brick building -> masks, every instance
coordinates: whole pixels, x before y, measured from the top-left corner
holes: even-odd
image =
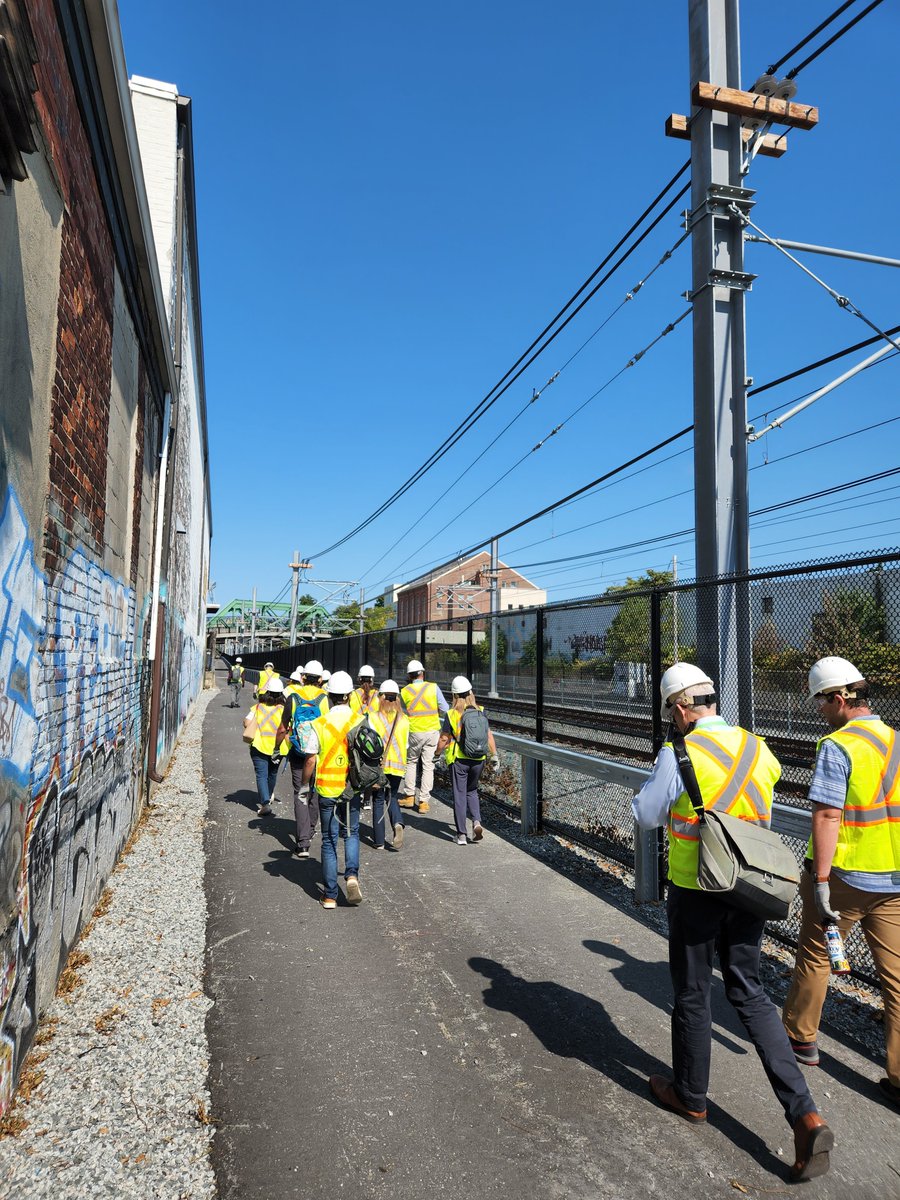
[[[427,574],[392,589],[396,610],[396,625],[400,627],[469,616],[491,611],[490,555],[486,552],[480,552],[465,559],[443,564]],[[546,592],[498,559],[499,610],[519,609],[546,603]]]
[[[41,1012],[54,992],[59,972],[95,903],[142,806],[148,780],[163,769],[179,728],[200,688],[210,530],[200,327],[188,113],[179,136],[183,238],[172,261],[171,288],[163,288],[114,0],[0,0],[0,390],[0,980],[0,1113],[7,1105]],[[188,331],[195,354],[191,363],[183,351]]]

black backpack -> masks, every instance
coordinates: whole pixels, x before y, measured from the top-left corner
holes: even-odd
[[[476,708],[471,707],[464,710],[461,716],[459,730],[457,739],[461,756],[470,759],[484,759],[490,751],[488,721],[483,712]]]
[[[382,787],[384,783],[382,760],[385,748],[383,739],[366,719],[355,725],[348,733],[348,762],[347,787],[343,798],[347,799],[368,789]]]
[[[233,665],[231,671],[231,682],[234,683],[241,682],[241,666]]]

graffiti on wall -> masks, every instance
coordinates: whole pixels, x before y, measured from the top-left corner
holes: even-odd
[[[82,926],[92,912],[136,818],[140,798],[141,660],[134,657],[136,604],[133,590],[106,572],[80,549],[70,554],[52,580],[45,578],[38,566],[22,509],[12,489],[8,490],[0,523],[0,702],[3,724],[0,734],[0,974],[0,1114],[8,1105],[23,1056],[31,1043],[39,1014],[55,991],[57,977]]]

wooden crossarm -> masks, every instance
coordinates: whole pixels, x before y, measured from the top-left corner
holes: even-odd
[[[767,134],[762,138],[759,150],[760,155],[774,157],[780,157],[788,150],[787,133],[781,134]],[[690,131],[687,117],[682,114],[671,114],[666,118],[665,127],[665,132],[667,136],[684,140],[690,140]],[[755,131],[745,128],[742,132],[744,143],[749,142]]]
[[[762,118],[779,124],[807,130],[811,129],[819,122],[818,108],[811,106],[774,98],[700,81],[695,84],[692,93],[692,103],[700,107],[731,113],[744,118]]]

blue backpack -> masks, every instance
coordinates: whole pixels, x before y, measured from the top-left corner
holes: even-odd
[[[321,705],[326,693],[322,692],[313,699],[307,699],[294,692],[294,701],[291,722],[290,740],[293,747],[300,753],[306,753],[306,747],[308,740],[309,724],[321,716]]]

